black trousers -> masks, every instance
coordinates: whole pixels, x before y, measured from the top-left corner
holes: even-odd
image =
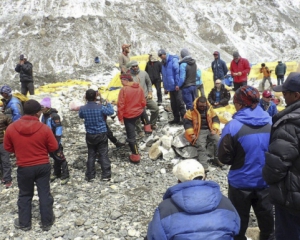
[[[1,164],[2,178],[5,182],[10,182],[12,181],[12,177],[11,175],[12,169],[10,159],[10,153],[5,150],[3,146],[3,143],[1,143],[0,146],[0,160]]]
[[[162,96],[161,85],[161,81],[156,81],[151,83],[155,86],[157,93],[158,103],[162,103]]]
[[[183,118],[186,112],[185,105],[184,100],[183,102],[182,94],[181,90],[177,91],[170,91],[170,96],[171,106],[175,122],[176,121],[180,121],[180,116],[183,120]]]
[[[229,185],[228,190],[228,197],[236,209],[240,217],[241,221],[241,226],[240,230],[239,235],[235,236],[233,240],[248,240],[245,236],[246,231],[248,227],[249,218],[250,212],[251,205],[255,213],[260,231],[260,240],[269,240],[274,239],[274,227],[273,206],[269,200],[269,188],[261,189],[243,190],[235,188]]]
[[[59,148],[54,152],[50,153],[50,156],[53,158],[54,162],[53,169],[54,167],[54,175],[62,179],[70,178],[69,177],[69,175],[68,164],[64,155],[63,151],[63,147],[60,143],[59,146]]]
[[[87,169],[86,168],[86,173],[85,175],[87,180],[89,180],[94,179],[96,174],[95,167],[95,162],[97,153],[98,153],[100,166],[101,166],[102,174],[101,178],[110,178],[111,176],[111,165],[110,161],[108,157],[108,139],[106,131],[105,133],[93,134],[86,133],[86,141],[88,149],[88,157],[86,165]]]
[[[233,90],[235,91],[242,86],[243,86],[247,85],[247,81],[243,82],[237,83],[236,82],[232,83],[234,84],[234,86]]]
[[[29,91],[30,95],[34,95],[34,86],[33,82],[21,82],[21,93],[26,96]]]
[[[41,221],[44,226],[52,224],[53,218],[53,198],[50,192],[50,182],[51,164],[44,164],[28,167],[18,167],[17,172],[17,178],[19,190],[18,205],[19,225],[26,227],[31,226],[32,199],[34,194],[34,183],[36,183],[39,199],[39,204],[41,217]]]
[[[107,136],[110,141],[115,144],[116,144],[118,140],[117,141],[116,137],[114,137],[113,133],[109,127],[107,123],[106,125],[107,129]]]

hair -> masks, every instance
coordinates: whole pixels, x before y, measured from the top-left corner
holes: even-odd
[[[94,101],[96,97],[96,91],[92,89],[88,89],[86,92],[86,100],[89,101]]]
[[[261,66],[264,67],[265,67],[265,63],[262,63]]]
[[[206,103],[207,102],[207,98],[202,96],[198,98],[197,102]]]

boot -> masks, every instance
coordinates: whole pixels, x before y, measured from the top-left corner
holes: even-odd
[[[115,145],[117,148],[121,148],[121,147],[125,146],[125,143],[120,143],[122,142],[118,141],[115,143]]]
[[[131,154],[129,157],[131,162],[134,163],[139,163],[141,158],[139,154]]]
[[[222,168],[224,165],[224,164],[220,162],[218,158],[214,158],[213,160],[212,158],[212,162],[217,166]]]
[[[144,129],[145,133],[152,133],[152,129],[150,124],[146,125],[145,124]]]

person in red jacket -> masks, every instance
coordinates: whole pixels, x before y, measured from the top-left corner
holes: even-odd
[[[126,132],[127,136],[127,141],[129,144],[132,153],[129,158],[131,162],[138,163],[140,160],[140,156],[138,151],[138,147],[136,142],[135,125],[138,118],[140,118],[144,125],[144,131],[147,133],[151,133],[152,131],[150,123],[147,115],[145,111],[146,101],[143,90],[138,83],[134,82],[130,74],[121,74],[120,78],[123,86],[119,93],[117,106],[118,108],[118,118],[121,123],[125,125]]]
[[[41,105],[35,100],[29,100],[24,103],[24,115],[17,121],[8,126],[4,138],[4,149],[9,152],[16,154],[16,163],[18,167],[17,172],[17,178],[19,190],[18,205],[18,213],[19,217],[14,221],[15,228],[27,231],[31,229],[31,216],[32,200],[34,193],[34,186],[36,183],[39,198],[42,230],[49,231],[55,220],[55,217],[53,211],[53,198],[50,192],[50,180],[51,166],[49,162],[49,158],[48,153],[53,152],[58,148],[57,140],[49,127],[38,120],[41,114]]]
[[[239,53],[240,52],[235,51],[234,53],[233,51],[233,58],[234,58],[231,62],[230,68],[231,74],[233,78],[234,87],[233,90],[236,91],[239,87],[247,85],[247,79],[248,75],[250,72],[251,68],[249,63],[247,59],[241,57]]]

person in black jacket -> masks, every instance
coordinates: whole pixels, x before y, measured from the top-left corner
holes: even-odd
[[[208,100],[211,105],[215,108],[216,108],[227,106],[231,96],[229,91],[225,88],[224,84],[222,84],[221,79],[220,81],[219,79],[215,81],[215,86],[211,91],[208,96]]]
[[[211,64],[211,66],[213,73],[213,79],[215,82],[218,78],[219,79],[223,80],[225,75],[227,74],[228,70],[226,63],[222,60],[220,58],[220,53],[217,51],[213,52],[214,60]]]
[[[282,61],[278,61],[278,64],[275,69],[275,73],[277,77],[277,85],[282,85],[284,81],[284,76],[286,72],[286,66],[283,62],[282,64]]]
[[[34,95],[33,75],[33,66],[28,60],[27,62],[27,57],[22,54],[21,56],[20,54],[20,61],[17,65],[15,69],[16,72],[20,73],[21,91],[22,94],[26,96],[29,91],[30,95]]]
[[[161,76],[162,63],[158,60],[158,56],[156,52],[151,52],[153,53],[149,53],[149,60],[147,63],[145,70],[148,74],[151,80],[152,84],[153,85],[154,85],[157,91],[157,96],[158,100],[157,101],[159,107],[162,103],[162,99],[161,84],[162,81]]]
[[[300,147],[299,149],[300,141],[300,73],[292,72],[283,84],[284,85],[275,86],[274,91],[283,93],[284,98],[287,105],[285,109],[273,116],[273,121],[268,152],[265,153],[266,163],[263,169],[263,176],[265,180],[269,185],[269,198],[275,206],[275,235],[277,240],[286,239],[299,239],[300,233]]]

